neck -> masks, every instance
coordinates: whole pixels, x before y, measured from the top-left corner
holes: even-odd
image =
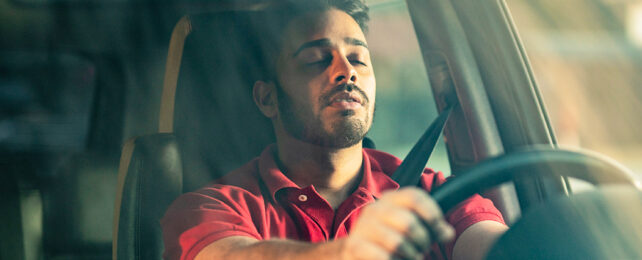
[[[345,148],[328,148],[306,143],[290,137],[288,138],[281,138],[277,142],[278,156],[283,172],[300,187],[304,187],[310,185],[314,185],[317,190],[341,190],[352,181],[356,179],[361,171],[363,159],[362,148],[361,143]]]
[[[290,136],[279,136],[277,143],[279,166],[284,173],[288,177],[300,187],[306,187],[313,184],[318,193],[326,199],[332,208],[336,209],[358,185],[363,159],[362,146],[361,142],[353,146],[339,149],[322,147],[300,141]]]

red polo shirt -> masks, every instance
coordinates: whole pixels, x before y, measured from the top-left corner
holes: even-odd
[[[174,201],[161,221],[165,245],[164,258],[169,259],[192,259],[207,245],[221,238],[232,236],[246,236],[258,239],[283,238],[313,242],[320,242],[346,236],[358,217],[362,207],[380,197],[383,191],[396,189],[400,186],[389,177],[402,161],[391,155],[371,149],[363,149],[363,176],[357,189],[335,210],[318,194],[313,186],[299,187],[281,172],[275,162],[273,155],[273,146],[269,146],[260,156],[222,178],[194,192],[184,194]],[[485,220],[491,220],[503,223],[503,218],[491,201],[475,195],[447,214],[447,220],[455,227],[457,236],[472,224]],[[424,188],[428,191],[446,181],[443,174],[426,168],[421,180]]]

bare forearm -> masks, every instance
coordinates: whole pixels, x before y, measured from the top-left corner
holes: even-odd
[[[339,259],[338,251],[341,253],[342,241],[338,240],[322,243],[312,243],[290,240],[276,239],[260,241],[248,238],[238,237],[233,237],[222,239],[208,246],[200,252],[196,258],[197,260],[212,259],[224,259],[228,260],[245,259],[307,259],[310,257],[316,260],[333,259]]]
[[[453,252],[453,259],[457,260],[460,259],[474,260],[479,259],[484,259],[485,256],[494,244],[497,239],[508,229],[508,227],[500,223],[492,221],[482,221],[471,226],[462,233],[457,241],[456,241]]]
[[[312,243],[289,240],[268,240],[266,241],[261,241],[245,247],[229,251],[229,253],[225,255],[225,259],[229,260],[234,259],[281,259],[286,260],[293,259],[314,259],[318,260],[327,259],[337,259],[338,257],[335,253],[342,251],[339,250],[340,242],[336,241],[321,243]]]
[[[431,241],[430,232],[435,232],[438,242],[448,242],[454,237],[455,231],[446,221],[436,202],[429,197],[426,192],[415,188],[406,188],[384,193],[379,200],[365,207],[361,212],[358,220],[351,229],[349,235],[343,238],[323,243],[311,243],[288,240],[267,240],[261,241],[248,237],[238,236],[221,239],[205,247],[197,256],[196,260],[219,259],[231,260],[236,259],[308,259],[321,260],[330,259],[381,260],[395,258],[413,259],[423,256],[430,248]]]

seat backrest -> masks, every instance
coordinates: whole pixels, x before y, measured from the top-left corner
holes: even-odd
[[[173,131],[179,143],[184,166],[184,190],[189,191],[199,188],[214,179],[240,166],[258,155],[269,144],[275,142],[271,121],[261,114],[252,99],[252,86],[262,73],[259,69],[261,62],[260,50],[250,20],[254,12],[244,11],[190,16],[191,32],[185,39],[176,92],[175,114],[173,122]]]
[[[170,41],[159,121],[159,133],[131,139],[124,145],[120,163],[114,223],[113,259],[161,259],[163,250],[162,233],[159,222],[170,203],[183,192],[194,190],[259,155],[262,149],[275,140],[270,121],[260,114],[253,102],[251,94],[252,85],[259,74],[260,58],[249,20],[253,12],[223,12],[183,17],[176,26]]]
[[[131,139],[124,145],[120,165],[114,222],[113,259],[161,259],[163,247],[162,232],[159,222],[165,211],[171,202],[182,193],[182,165],[174,136],[170,134],[154,134]]]

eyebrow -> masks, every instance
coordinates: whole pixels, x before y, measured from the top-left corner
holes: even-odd
[[[302,44],[294,53],[292,57],[296,57],[299,53],[305,49],[315,47],[324,47],[331,46],[332,44],[330,40],[326,38],[315,40]],[[365,47],[367,50],[368,48],[367,44],[363,41],[355,38],[347,37],[345,39],[344,37],[344,42],[350,45],[359,46]]]

